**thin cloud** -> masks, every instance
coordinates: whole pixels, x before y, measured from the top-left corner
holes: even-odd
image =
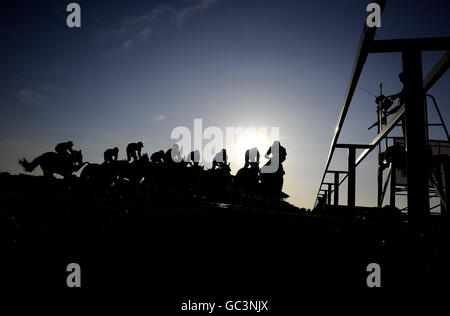
[[[40,87],[40,91],[41,90],[45,92],[48,92],[53,90],[56,88],[52,85],[47,83],[43,83]]]
[[[166,115],[161,114],[157,115],[151,118],[152,121],[154,122],[158,122],[163,120],[167,117],[164,116]]]
[[[195,13],[205,10],[217,0],[201,0],[199,1],[194,1],[198,4],[188,7],[186,7],[177,12],[176,13],[176,18],[178,25],[182,25],[186,19],[187,18]]]
[[[134,26],[143,25],[150,23],[154,21],[167,14],[172,14],[176,11],[173,8],[167,5],[160,5],[156,7],[149,13],[137,16],[130,16],[125,18],[122,22],[119,30],[120,34],[124,35],[131,31]]]
[[[130,39],[128,41],[127,39],[124,43],[123,41],[122,48],[123,49],[127,49],[131,47],[133,45],[134,41],[135,40]]]
[[[44,82],[32,88],[24,88],[20,89],[16,92],[16,96],[21,102],[25,104],[38,105],[43,105],[47,99],[50,93],[56,90],[58,88],[47,82]]]
[[[119,47],[115,47],[111,49],[103,51],[100,55],[104,58],[110,58],[119,56],[123,55],[127,51],[131,50],[134,45],[135,41],[134,39],[124,39]]]
[[[41,92],[28,89],[20,89],[17,93],[17,98],[18,96],[19,100],[26,104],[36,105],[42,103],[44,99],[44,95]]]
[[[121,44],[120,49],[130,48],[135,43],[139,40],[143,41],[153,33],[152,24],[163,18],[170,20],[179,26],[182,26],[189,17],[195,14],[205,10],[217,1],[215,0],[191,0],[183,2],[190,5],[179,8],[175,8],[174,3],[159,5],[154,8],[149,12],[141,15],[125,17],[116,29],[102,30],[94,34],[93,40],[98,43],[102,43],[106,41],[120,39]]]
[[[122,38],[139,33],[140,35],[145,37],[151,33],[151,29],[150,24],[152,23],[161,17],[169,13],[174,13],[174,10],[170,6],[166,5],[160,5],[156,7],[149,13],[137,16],[129,16],[123,19],[118,27],[114,29],[104,30],[99,31],[94,34],[93,39],[95,42],[100,43],[116,38]]]
[[[145,38],[146,37],[150,35],[152,31],[153,30],[149,27],[147,27],[145,28],[140,31],[140,35]]]

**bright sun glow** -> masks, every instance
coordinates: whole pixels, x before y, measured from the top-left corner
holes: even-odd
[[[236,151],[235,149],[236,156],[234,157],[239,164],[244,164],[245,154],[246,150],[251,148],[256,147],[260,153],[261,158],[261,162],[263,162],[265,153],[272,144],[272,143],[267,136],[263,134],[256,131],[250,131],[237,138],[236,145]]]

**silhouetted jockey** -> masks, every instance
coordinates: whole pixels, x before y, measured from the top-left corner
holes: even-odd
[[[165,151],[164,153],[163,149],[152,154],[150,158],[153,163],[164,163],[164,159]]]
[[[64,157],[68,157],[70,155],[74,153],[73,148],[73,142],[71,141],[66,141],[68,142],[63,142],[56,145],[55,148],[55,152]]]
[[[104,153],[104,161],[105,163],[109,163],[113,161],[117,161],[118,159],[119,148],[118,147],[114,147],[114,148],[107,149]]]
[[[250,166],[250,163],[254,163],[257,165],[259,165],[260,159],[260,154],[257,148],[256,147],[252,147],[254,148],[248,149],[245,153],[245,163],[244,168],[246,168]]]
[[[287,153],[285,148],[281,145],[279,141],[274,141],[272,145],[268,150],[265,155],[265,158],[269,160],[268,164],[272,164],[272,162],[276,163],[278,159],[278,171],[284,176],[284,172],[282,164],[286,159]]]
[[[178,144],[174,144],[172,148],[166,151],[164,158],[164,162],[169,165],[173,165],[182,161],[181,153],[180,153]]]
[[[212,166],[212,170],[213,170],[217,167],[222,168],[223,166],[227,164],[228,157],[227,154],[226,149],[222,149],[219,153],[216,154],[213,160]]]
[[[137,142],[139,143],[132,143],[128,144],[126,148],[127,158],[127,162],[130,162],[132,157],[133,158],[135,162],[136,161],[142,157],[141,152],[142,148],[144,147],[142,142]]]
[[[188,156],[186,162],[192,163],[194,167],[198,167],[199,165],[200,158],[200,154],[199,150],[194,150],[196,151],[192,151]]]

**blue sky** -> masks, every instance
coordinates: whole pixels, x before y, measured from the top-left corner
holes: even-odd
[[[308,208],[312,206],[322,174],[336,122],[343,103],[369,1],[344,0],[303,1],[227,0],[132,1],[80,1],[82,22],[81,29],[70,29],[65,25],[67,2],[55,1],[6,1],[1,4],[0,34],[2,38],[0,101],[0,171],[21,172],[16,160],[22,157],[30,159],[53,148],[60,141],[73,140],[76,148],[82,148],[86,160],[99,163],[106,148],[118,146],[123,159],[127,142],[142,140],[148,153],[171,147],[170,132],[177,126],[193,127],[193,118],[202,118],[204,127],[217,126],[225,130],[227,126],[280,126],[280,138],[288,153],[285,169],[285,192],[291,195],[290,202]],[[388,2],[376,39],[442,36],[450,36],[449,1],[415,1],[397,0]],[[370,55],[359,85],[376,93],[381,81],[387,95],[402,88],[396,76],[401,70],[401,56],[397,54]],[[358,88],[341,136],[344,142],[369,142],[376,132],[366,130],[375,119],[375,105],[370,95]],[[374,206],[376,199],[376,156],[372,155],[358,170],[357,204]],[[447,73],[430,92],[436,96],[447,124],[450,111],[450,77]],[[424,74],[430,69],[443,52],[424,53]],[[345,168],[345,152],[337,152],[334,167]],[[234,173],[243,165],[243,161],[233,161],[232,166]]]

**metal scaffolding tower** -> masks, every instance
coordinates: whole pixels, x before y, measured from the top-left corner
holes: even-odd
[[[348,187],[347,205],[351,207],[355,207],[356,185],[356,167],[377,147],[381,158],[383,139],[385,150],[387,150],[389,135],[393,128],[403,121],[404,139],[405,169],[407,176],[406,186],[408,210],[408,220],[411,225],[419,227],[425,223],[430,211],[430,194],[429,183],[431,175],[438,173],[432,171],[439,167],[441,176],[434,178],[437,194],[441,199],[445,210],[450,200],[449,195],[450,185],[448,157],[442,156],[439,162],[433,160],[430,154],[428,131],[429,125],[427,115],[426,95],[431,88],[442,76],[448,69],[450,65],[450,37],[405,39],[383,40],[374,40],[376,28],[370,28],[365,25],[362,34],[346,95],[331,144],[329,153],[317,196],[316,205],[325,203],[331,205],[332,199],[335,205],[339,205],[339,187],[346,179]],[[368,55],[377,53],[401,53],[404,79],[404,102],[392,116],[390,121],[383,123],[384,114],[381,109],[378,113],[378,135],[368,144],[351,144],[337,143],[358,82]],[[426,77],[422,73],[422,52],[442,50],[446,52]],[[336,148],[345,148],[348,152],[348,169],[343,171],[328,170]],[[383,164],[380,160],[378,176],[378,208],[382,205],[388,183],[383,183]],[[395,204],[395,181],[391,181],[391,203]],[[449,136],[439,110],[433,97],[433,101],[441,119],[441,124]],[[334,182],[325,182],[327,174],[333,174]],[[376,1],[383,10],[386,4],[385,0]],[[396,171],[392,166],[388,172],[391,179]],[[357,150],[362,150],[358,158],[356,158]]]

